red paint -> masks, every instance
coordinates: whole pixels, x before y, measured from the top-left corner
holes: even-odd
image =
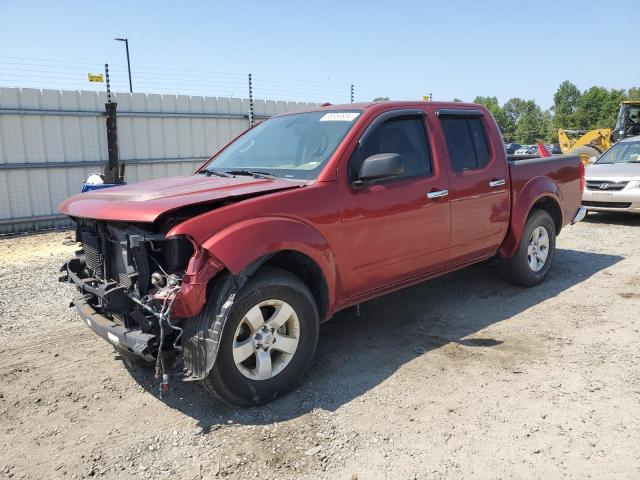
[[[537,144],[540,157],[545,158],[550,157],[553,155],[552,154],[548,149],[544,143],[541,142],[537,143]]]
[[[203,307],[207,282],[224,267],[236,275],[263,255],[284,250],[293,250],[304,254],[314,261],[323,272],[329,291],[329,315],[345,307],[499,254],[506,257],[514,254],[532,205],[545,197],[556,203],[561,213],[561,225],[568,224],[580,206],[579,157],[555,157],[547,161],[522,161],[509,166],[498,127],[488,111],[479,105],[435,102],[383,102],[326,107],[322,109],[362,109],[363,113],[327,163],[315,182],[195,176],[168,178],[78,195],[64,202],[60,210],[68,215],[102,219],[153,222],[161,215],[184,206],[242,198],[184,221],[171,229],[167,235],[187,235],[195,245],[197,253],[190,263],[174,313],[176,317],[193,315]],[[400,180],[354,190],[348,182],[347,163],[362,132],[382,112],[403,108],[424,110],[434,170],[433,176]],[[481,109],[490,149],[490,162],[481,170],[454,172],[450,166],[443,133],[436,112],[440,108]],[[428,191],[449,189],[448,197],[427,199]],[[504,185],[490,187],[489,181],[505,179]]]
[[[189,262],[185,275],[183,275],[181,287],[175,300],[172,310],[172,316],[176,318],[181,318],[194,316],[199,312],[206,302],[207,284],[211,278],[224,269],[224,265],[211,256],[209,252],[202,248],[197,248],[196,252]]]
[[[156,179],[78,194],[64,201],[59,207],[60,212],[75,217],[92,218],[102,220],[113,220],[143,222],[154,222],[160,215],[182,207],[254,195],[277,190],[294,188],[307,182],[258,179],[250,177],[241,177],[231,178],[200,175],[187,175]]]

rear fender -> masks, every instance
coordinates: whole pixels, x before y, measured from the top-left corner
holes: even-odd
[[[560,191],[555,183],[549,177],[535,177],[526,183],[519,193],[513,193],[512,198],[511,219],[505,239],[500,247],[498,252],[501,257],[506,258],[511,258],[516,252],[520,243],[528,217],[534,205],[540,200],[547,197],[554,201],[562,213],[562,203]]]

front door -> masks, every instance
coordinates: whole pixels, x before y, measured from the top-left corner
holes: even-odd
[[[384,182],[358,188],[350,188],[345,194],[347,207],[341,219],[348,258],[342,260],[350,266],[344,273],[346,291],[353,295],[407,279],[444,265],[449,258],[450,224],[447,173],[441,169],[434,168],[423,115],[415,110],[404,111],[400,110],[381,115],[363,134],[356,150],[349,161],[350,182],[357,180],[360,165],[365,158],[378,153],[400,153],[404,166],[404,174]]]

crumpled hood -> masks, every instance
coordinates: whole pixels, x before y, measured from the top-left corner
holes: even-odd
[[[301,187],[308,181],[254,178],[249,176],[225,177],[200,175],[177,176],[146,181],[78,194],[64,201],[59,207],[60,212],[69,216],[94,219],[139,222],[153,222],[162,214],[187,206],[214,202],[219,200],[236,198]]]

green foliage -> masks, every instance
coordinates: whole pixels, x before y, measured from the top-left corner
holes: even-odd
[[[373,102],[383,102],[388,101],[391,99],[388,97],[377,97],[373,99]]]
[[[477,96],[473,103],[484,105],[493,115],[501,130],[505,142],[513,142],[528,144],[543,141],[551,143],[557,141],[557,128],[589,130],[600,128],[614,128],[621,101],[626,100],[640,100],[640,87],[632,87],[627,91],[620,89],[607,89],[603,87],[594,86],[582,92],[575,84],[564,80],[555,92],[553,106],[548,110],[542,110],[534,101],[517,98],[511,98],[501,106],[497,98],[488,96]]]
[[[524,101],[522,112],[516,125],[515,136],[518,140],[518,142],[528,144],[537,142],[543,140],[546,134],[543,115],[541,108],[533,100]]]
[[[498,101],[497,97],[487,97],[477,96],[472,102],[478,104],[485,106],[491,113],[496,120],[501,130],[506,126],[506,117]]]
[[[553,97],[554,103],[552,107],[553,115],[553,122],[556,129],[561,128],[576,128],[569,125],[576,125],[576,114],[581,97],[581,93],[577,86],[567,80],[561,83]]]
[[[504,116],[504,125],[499,125],[502,131],[505,142],[517,142],[516,131],[517,124],[524,111],[525,101],[517,97],[509,99],[503,106],[502,109]]]

